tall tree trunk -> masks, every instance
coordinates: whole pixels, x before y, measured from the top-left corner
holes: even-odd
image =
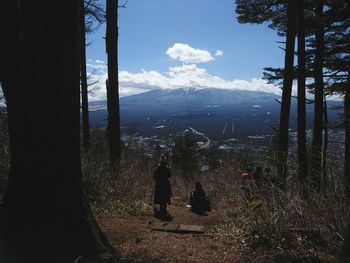
[[[81,88],[81,92],[82,114],[82,122],[83,140],[83,144],[84,148],[89,149],[90,147],[90,130],[88,102],[88,87],[87,83],[86,60],[86,45],[85,22],[85,14],[84,16],[85,11],[84,2],[80,0],[81,16],[80,22],[81,30],[80,28],[81,40],[81,46],[80,44],[81,52],[80,60]]]
[[[79,30],[79,0],[63,0],[56,3],[53,13],[51,5],[42,5],[42,1],[16,1],[8,0],[3,2],[9,7],[5,9],[13,23],[2,29],[1,34],[9,37],[2,40],[1,53],[1,83],[6,95],[8,116],[8,126],[10,138],[11,163],[7,190],[0,220],[0,258],[8,262],[72,262],[78,257],[91,258],[96,257],[104,239],[92,215],[81,185],[80,148],[80,98],[79,77],[80,73],[79,42],[80,35]]]
[[[348,207],[350,207],[350,85],[349,87],[350,81],[350,70],[348,73],[348,87],[346,87],[344,101],[344,115],[345,137],[345,145],[344,168],[344,182],[346,198],[347,198]],[[346,229],[344,235],[344,243],[342,249],[341,249],[336,261],[338,263],[348,263],[350,260],[350,214],[349,212]]]
[[[328,121],[328,109],[326,96],[324,96],[324,105],[323,110],[324,110],[323,114],[324,120],[324,128],[323,149],[323,155],[322,182],[322,190],[325,191],[327,186],[328,181],[327,178],[327,169],[328,141],[329,140],[328,135],[329,124]]]
[[[314,75],[315,81],[315,92],[314,115],[313,131],[312,150],[311,177],[312,184],[316,190],[320,190],[322,170],[322,142],[323,120],[323,102],[324,90],[323,71],[324,49],[324,28],[322,24],[323,8],[324,4],[324,0],[318,0],[316,8],[316,15],[318,19],[318,23],[315,35],[316,46]]]
[[[106,7],[107,5],[107,22],[106,41],[106,45],[108,65],[108,71],[107,94],[108,120],[108,133],[109,139],[110,159],[113,161],[119,161],[121,152],[120,129],[119,100],[118,68],[118,8],[118,0],[107,0]]]
[[[307,194],[306,188],[307,168],[307,158],[306,135],[306,111],[305,78],[306,80],[305,73],[306,69],[305,62],[306,57],[305,50],[305,34],[304,11],[304,0],[297,0],[297,21],[298,43],[298,86],[297,115],[297,132],[298,154],[298,161],[299,165],[298,169],[298,173],[300,184],[301,182],[302,196],[305,198]]]
[[[284,190],[286,186],[287,168],[288,145],[289,133],[289,119],[290,113],[291,97],[293,78],[294,51],[295,47],[295,36],[296,26],[295,21],[296,11],[295,0],[289,0],[287,3],[287,25],[286,48],[285,55],[284,76],[282,96],[280,117],[279,138],[279,146],[278,150],[280,155],[278,168],[280,177],[280,187]]]
[[[344,166],[344,178],[346,194],[347,198],[350,199],[350,87],[349,85],[346,89],[345,93],[344,102],[344,110],[345,130],[345,147]],[[350,84],[350,71],[348,74],[348,81]]]

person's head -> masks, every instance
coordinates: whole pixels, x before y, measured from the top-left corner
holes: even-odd
[[[159,161],[160,165],[167,165],[167,160],[164,154],[161,154],[160,159]]]
[[[200,182],[196,182],[195,186],[195,190],[197,191],[202,190],[202,186]]]

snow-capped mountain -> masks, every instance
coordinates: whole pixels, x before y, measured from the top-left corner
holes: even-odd
[[[279,96],[271,93],[236,90],[216,89],[212,88],[208,89],[199,89],[193,88],[185,89],[176,89],[154,90],[120,99],[121,119],[121,125],[124,127],[131,123],[137,124],[138,132],[145,135],[164,134],[174,133],[192,127],[198,131],[206,133],[209,137],[218,139],[239,138],[250,136],[273,134],[274,132],[271,127],[278,127],[280,107]],[[93,126],[101,127],[106,125],[107,112],[105,108],[105,102],[93,102],[90,107],[95,110],[90,112],[91,120]],[[296,125],[296,100],[293,100],[291,110],[291,129],[295,131]],[[307,105],[307,115],[308,128],[311,128],[312,112],[313,105]],[[338,119],[338,112],[329,111],[330,119],[334,120]]]

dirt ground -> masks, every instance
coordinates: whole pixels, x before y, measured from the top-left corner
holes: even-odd
[[[297,263],[301,262],[314,263],[324,262],[329,263],[334,262],[334,256],[326,254],[319,254],[319,258],[301,257],[303,258],[290,256],[292,251],[285,251],[278,249],[270,250],[263,247],[257,248],[253,248],[249,245],[249,241],[239,227],[230,226],[230,233],[227,231],[220,231],[224,218],[219,211],[214,210],[204,215],[198,215],[192,212],[186,207],[186,203],[180,198],[167,208],[173,219],[167,223],[176,224],[201,225],[205,227],[205,234],[186,234],[166,232],[151,230],[151,227],[159,223],[165,222],[153,216],[153,209],[150,205],[146,210],[145,215],[127,215],[123,216],[119,215],[109,216],[106,215],[97,217],[98,222],[112,245],[119,254],[123,262],[129,263],[134,262],[156,263],[161,262],[171,263],[175,262],[188,263],[213,263],[246,263],[250,262],[259,263],[271,262],[282,263]]]
[[[215,211],[209,212],[205,215],[198,215],[190,211],[186,206],[177,204],[169,207],[168,210],[173,219],[168,223],[196,225],[203,225],[206,230],[204,234],[183,234],[150,230],[153,224],[164,222],[154,217],[152,212],[145,216],[127,216],[123,217],[113,216],[106,216],[98,218],[100,225],[111,243],[115,248],[127,262],[230,262],[251,262],[249,255],[242,255],[241,248],[238,246],[240,241],[233,237],[229,237],[211,233],[210,228],[222,221],[220,214]]]

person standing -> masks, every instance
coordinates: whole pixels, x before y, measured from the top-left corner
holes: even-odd
[[[256,186],[255,180],[252,175],[252,169],[248,168],[241,176],[241,188],[247,200],[249,201],[252,199],[254,192],[255,192],[257,187]]]
[[[154,176],[155,181],[154,202],[155,204],[159,204],[160,208],[159,212],[161,216],[167,216],[167,204],[171,205],[170,204],[170,199],[172,195],[171,185],[169,179],[171,176],[171,174],[168,166],[166,157],[162,154],[160,158],[160,161],[158,166],[155,171]]]

